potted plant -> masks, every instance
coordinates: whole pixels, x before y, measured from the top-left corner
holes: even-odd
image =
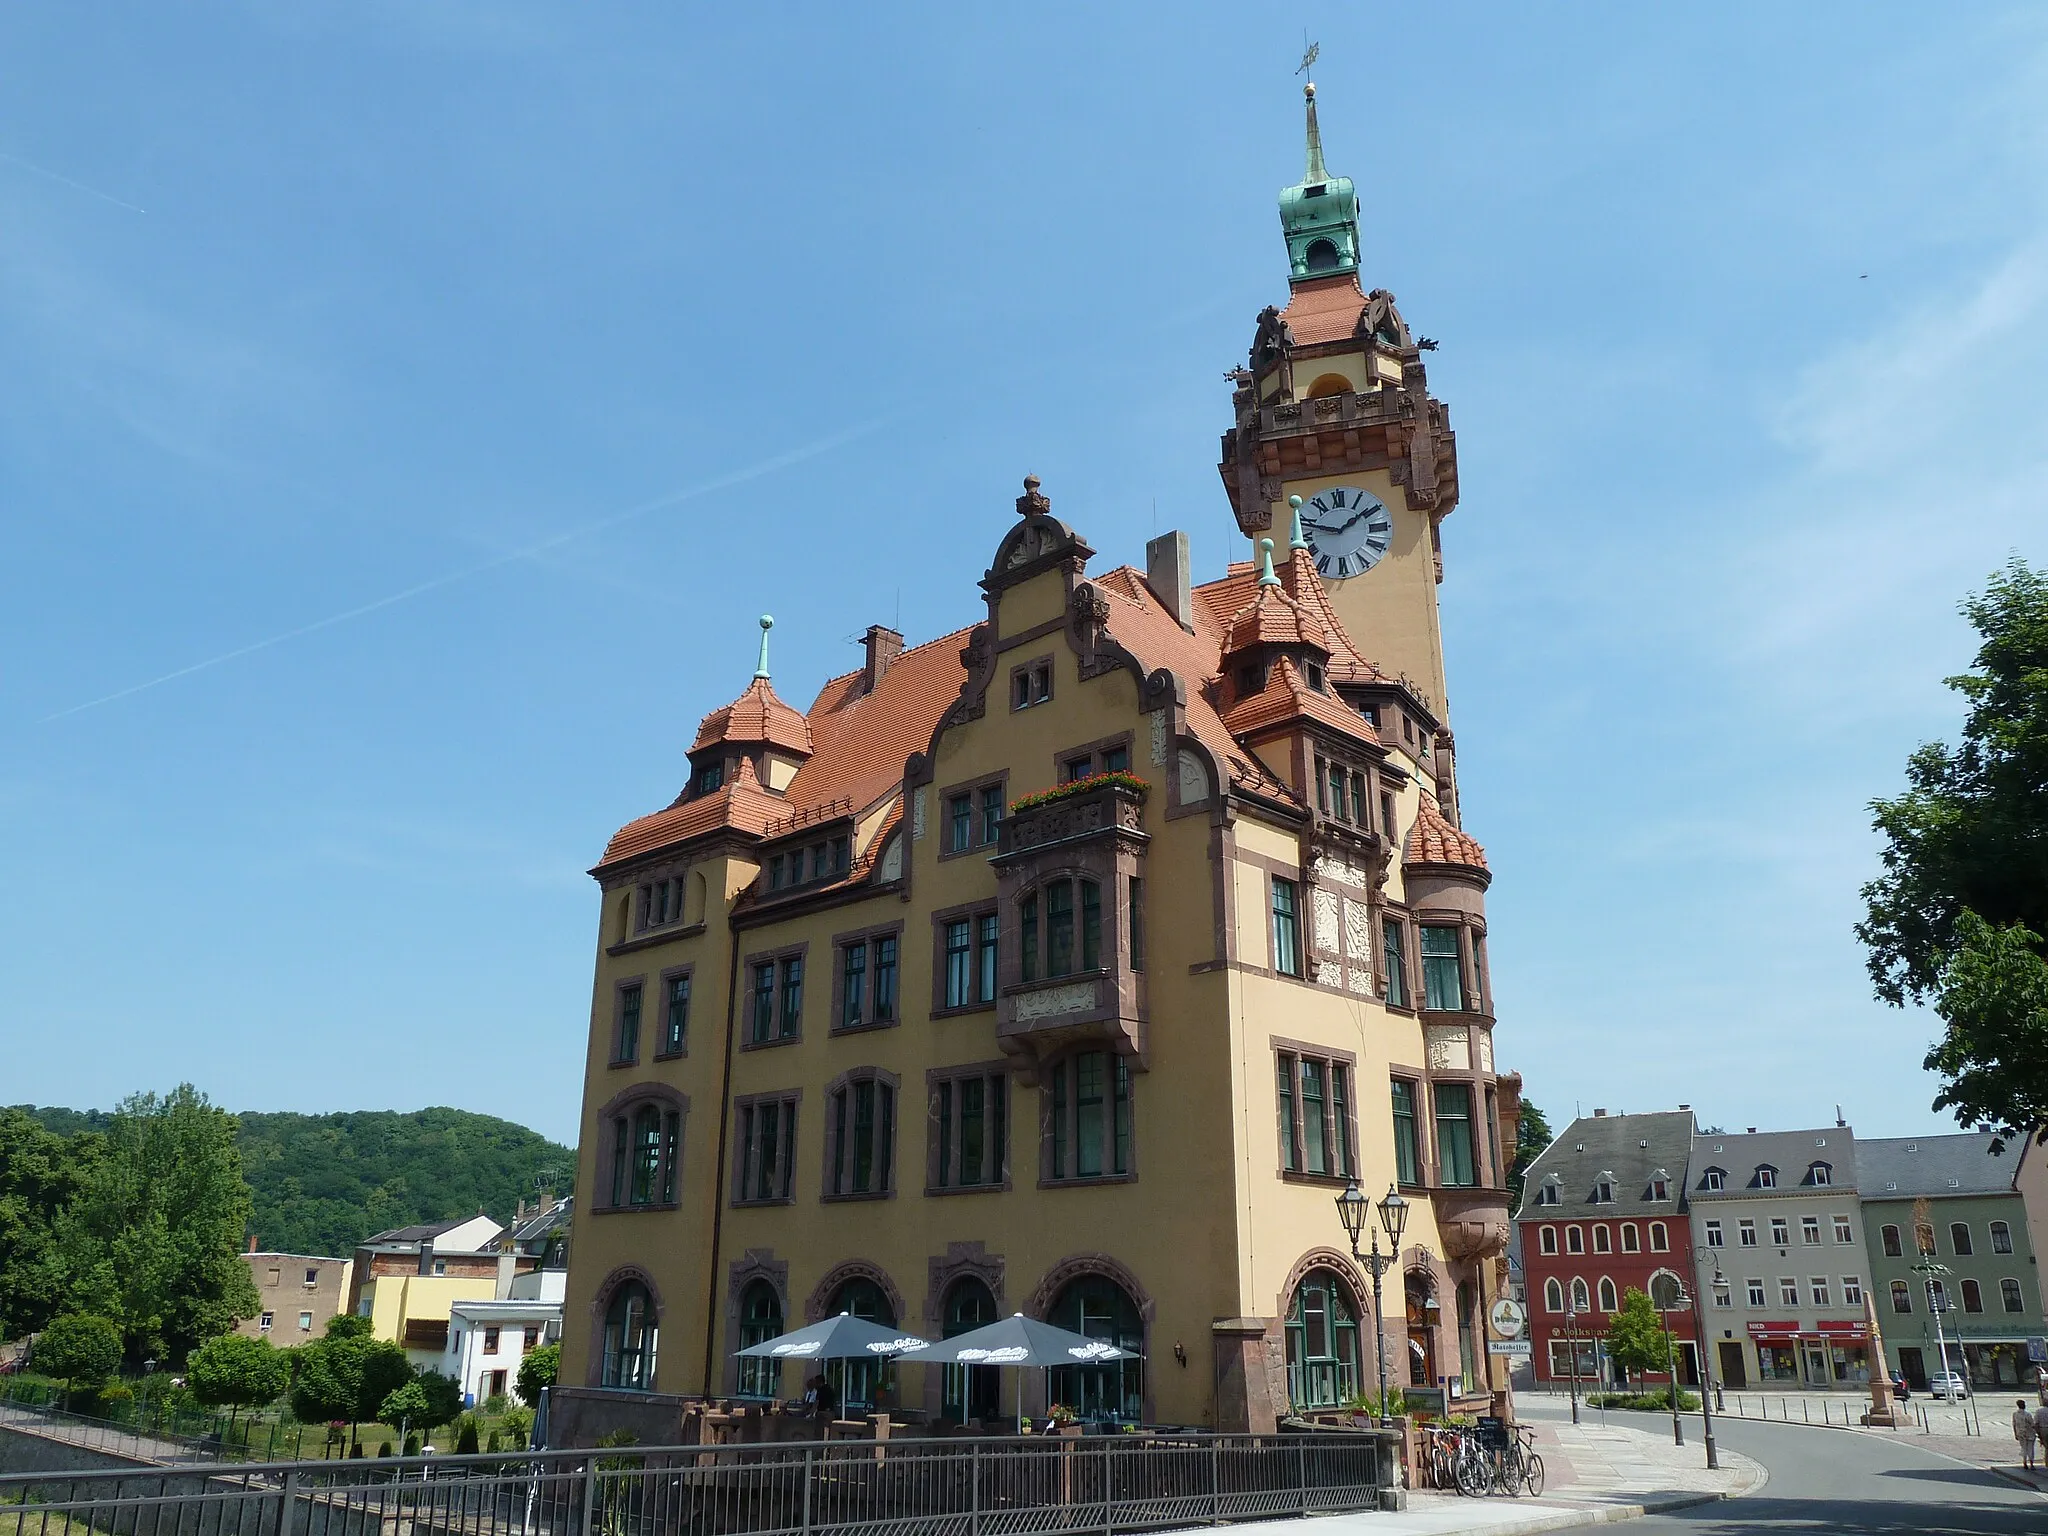
[[[1049,1409],[1048,1416],[1054,1434],[1063,1437],[1079,1437],[1083,1431],[1074,1408],[1064,1404],[1055,1404]]]

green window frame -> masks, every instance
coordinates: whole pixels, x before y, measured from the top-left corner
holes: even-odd
[[[1434,1102],[1441,1183],[1446,1187],[1476,1187],[1478,1180],[1474,1138],[1472,1092],[1470,1085],[1463,1083],[1439,1083],[1434,1086]]]
[[[1465,999],[1458,927],[1453,926],[1422,925],[1421,944],[1425,1000],[1424,1008],[1434,1011],[1465,1011]]]
[[[1382,925],[1383,962],[1386,984],[1385,1001],[1388,1006],[1406,1008],[1411,1005],[1405,969],[1405,940],[1404,926],[1399,919],[1384,919]]]
[[[1273,968],[1277,973],[1298,977],[1302,974],[1301,967],[1297,887],[1295,881],[1274,875],[1271,879],[1271,900],[1273,943]]]

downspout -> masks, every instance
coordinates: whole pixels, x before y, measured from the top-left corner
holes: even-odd
[[[739,959],[737,920],[728,907],[729,949],[726,1026],[718,1130],[718,1149],[715,1164],[714,1205],[710,1245],[704,1351],[703,1396],[716,1396],[713,1384],[719,1288],[718,1275],[730,1136],[731,1091],[736,1035],[737,978]]]

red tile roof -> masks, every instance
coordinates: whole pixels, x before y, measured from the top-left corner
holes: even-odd
[[[735,777],[718,790],[694,799],[680,799],[664,810],[628,823],[612,837],[599,863],[601,867],[632,858],[727,826],[760,836],[789,813],[785,800],[761,787],[750,760],[743,757]]]
[[[691,749],[691,753],[716,744],[768,744],[796,754],[808,754],[813,750],[811,730],[804,716],[777,696],[766,678],[757,676],[733,703],[705,715]]]
[[[1365,716],[1333,694],[1311,689],[1293,659],[1285,657],[1268,672],[1265,686],[1257,693],[1239,698],[1223,710],[1221,719],[1233,736],[1248,736],[1277,723],[1310,720],[1366,743],[1378,744],[1377,732]]]
[[[1445,819],[1434,798],[1425,792],[1420,798],[1420,809],[1405,846],[1403,857],[1404,867],[1427,866],[1463,867],[1486,871],[1488,867],[1483,849],[1477,841]]]
[[[1368,304],[1368,297],[1359,287],[1355,273],[1298,282],[1292,288],[1289,302],[1280,316],[1292,332],[1296,345],[1310,345],[1353,337]]]
[[[1277,568],[1284,590],[1323,628],[1330,653],[1326,671],[1338,683],[1366,683],[1384,680],[1384,675],[1367,657],[1336,616],[1323,581],[1308,559],[1292,559]],[[1251,562],[1232,563],[1225,578],[1194,588],[1198,626],[1205,623],[1221,637],[1231,620],[1257,594],[1257,569]]]
[[[1252,599],[1239,609],[1226,624],[1221,651],[1227,656],[1258,645],[1294,645],[1311,647],[1327,655],[1332,648],[1330,638],[1323,626],[1286,592],[1282,586],[1258,586]]]

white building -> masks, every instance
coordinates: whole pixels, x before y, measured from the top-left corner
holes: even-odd
[[[459,1301],[451,1304],[446,1351],[437,1369],[460,1383],[465,1406],[475,1406],[495,1395],[512,1395],[520,1363],[527,1352],[560,1339],[563,1311],[559,1280],[560,1272],[555,1272],[554,1299],[516,1298]],[[536,1280],[539,1276],[522,1276],[521,1280]]]

